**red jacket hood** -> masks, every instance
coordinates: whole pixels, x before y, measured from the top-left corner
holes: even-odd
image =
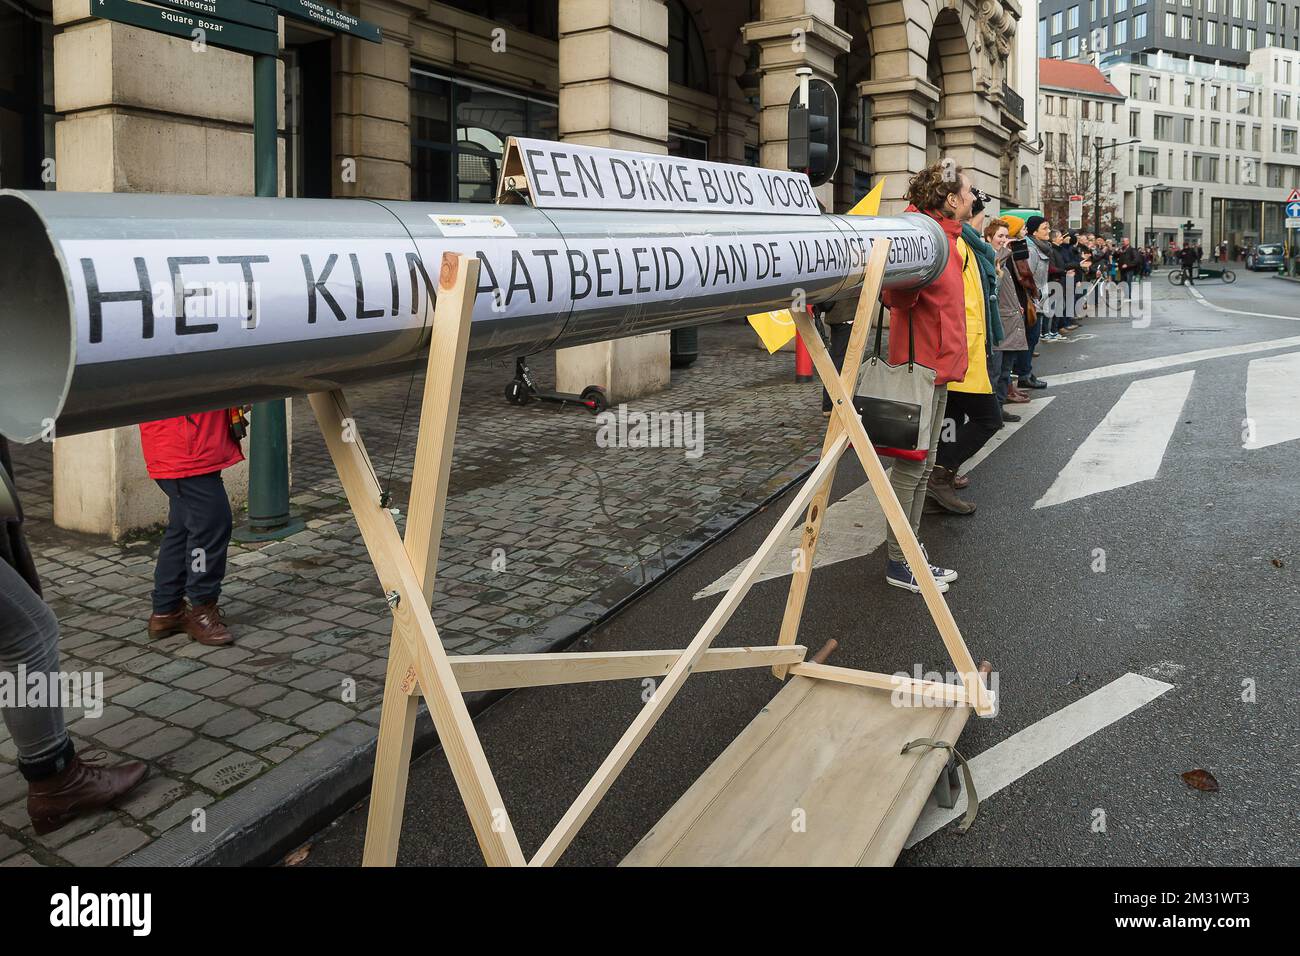
[[[141,446],[148,473],[153,479],[174,479],[207,474],[233,466],[244,459],[240,444],[230,435],[230,411],[223,409],[140,424]]]

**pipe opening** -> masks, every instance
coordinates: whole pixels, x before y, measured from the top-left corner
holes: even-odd
[[[0,194],[0,434],[15,442],[26,443],[39,439],[59,414],[70,383],[75,359],[75,325],[70,290],[51,236],[34,207],[19,194]]]

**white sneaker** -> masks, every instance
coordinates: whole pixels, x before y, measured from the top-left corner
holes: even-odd
[[[945,583],[950,583],[955,582],[958,578],[958,572],[953,569],[949,569],[930,564],[929,567],[933,577],[938,581]],[[928,553],[923,543],[920,548],[928,564]]]

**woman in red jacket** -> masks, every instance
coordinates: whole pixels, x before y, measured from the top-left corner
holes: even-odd
[[[159,549],[152,600],[153,610],[148,626],[150,636],[157,638],[184,631],[201,644],[217,646],[231,643],[233,638],[221,617],[218,605],[232,527],[231,507],[221,477],[221,471],[245,459],[239,443],[231,433],[232,411],[225,409],[140,424],[141,442],[148,473],[170,499],[169,522]]]
[[[936,371],[929,453],[923,461],[896,459],[891,469],[891,484],[914,533],[919,533],[928,480],[932,470],[945,416],[948,383],[962,380],[966,374],[968,358],[962,258],[956,249],[962,223],[970,218],[974,197],[970,181],[961,167],[943,160],[922,170],[911,179],[905,198],[911,203],[907,212],[922,212],[938,221],[948,240],[947,266],[936,280],[921,289],[883,292],[882,302],[890,311],[889,362],[894,365],[908,363],[909,325],[914,336],[916,362]],[[916,593],[920,590],[891,527],[887,532],[886,583]],[[958,576],[951,569],[929,566],[941,592]]]

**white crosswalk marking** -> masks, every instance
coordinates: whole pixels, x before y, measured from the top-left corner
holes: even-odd
[[[1152,479],[1157,473],[1191,387],[1195,371],[1187,371],[1133,382],[1103,420],[1076,451],[1048,490],[1034,505],[1035,510]]]
[[[1253,425],[1253,437],[1243,442],[1242,448],[1253,450],[1300,438],[1300,351],[1252,360],[1249,366],[1247,384],[1247,414]]]
[[[868,484],[864,483],[829,506],[824,517],[814,562],[816,568],[870,554],[885,541],[886,521]],[[1022,416],[1021,422],[1007,424],[960,469],[966,474],[1029,422],[1052,401],[1051,396],[1020,405],[1008,405],[1007,409]],[[792,574],[793,552],[801,545],[802,523],[788,531],[783,546],[775,551],[756,579],[756,583]],[[696,600],[723,592],[733,583],[744,566],[742,562],[693,596]]]
[[[979,801],[984,801],[1019,778],[1172,689],[1174,685],[1129,672],[1100,689],[1031,725],[968,761]],[[905,845],[908,849],[965,814],[967,797],[963,783],[963,792],[952,809],[939,808],[932,794]]]

